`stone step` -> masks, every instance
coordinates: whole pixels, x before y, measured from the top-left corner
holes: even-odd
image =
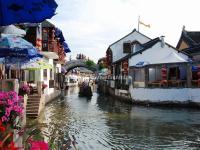
[[[27,108],[39,108],[39,104],[37,105],[27,105],[26,109]]]
[[[38,101],[42,98],[28,98],[27,102],[28,101]]]
[[[38,111],[38,108],[26,108],[26,112],[33,111]]]
[[[38,114],[34,113],[30,113],[26,114],[26,117],[29,118],[37,118],[38,116]]]
[[[40,103],[40,101],[34,101],[36,100],[33,101],[29,100],[31,101],[27,101],[27,103]]]
[[[28,108],[39,108],[39,102],[38,104],[34,103],[30,104],[29,104],[25,107]]]
[[[38,114],[38,110],[28,110],[30,111],[26,111],[26,114]]]
[[[35,94],[33,95],[29,95],[28,97],[26,109],[26,116],[29,118],[37,118],[38,116],[39,107],[40,103],[41,97],[40,95]]]
[[[39,95],[29,95],[28,98],[41,98],[41,96]]]
[[[26,108],[37,107],[39,107],[39,103],[30,103],[26,105]]]

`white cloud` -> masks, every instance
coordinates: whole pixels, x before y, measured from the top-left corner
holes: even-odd
[[[141,17],[141,21],[151,25],[151,29],[140,26],[140,32],[152,38],[163,35],[165,36],[166,41],[175,46],[180,36],[181,31],[183,25],[186,25],[186,29],[191,30],[199,30],[200,24],[198,17],[198,12],[199,2],[196,0],[67,0],[56,0],[59,6],[57,10],[58,14],[52,18],[52,22],[62,30],[67,41],[72,51],[72,55],[75,55],[77,53],[83,53],[96,61],[99,58],[105,56],[105,52],[109,45],[130,32],[135,28],[137,28],[137,21],[139,14]]]

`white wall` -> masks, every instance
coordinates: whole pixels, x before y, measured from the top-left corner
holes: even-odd
[[[185,102],[189,100],[193,102],[197,102],[200,103],[200,95],[199,88],[185,88],[179,89],[175,88],[167,89],[153,88],[155,89],[143,88],[130,88],[130,91],[132,99],[140,101],[144,101],[159,102],[167,101],[180,102]]]
[[[56,64],[56,68],[58,68],[58,72],[56,73],[61,73],[61,64]]]
[[[47,80],[43,80],[45,79],[41,80],[45,82],[44,83],[48,85],[48,89],[47,87],[44,91],[44,94],[48,95],[52,93],[54,93],[54,88],[49,88],[50,72],[50,69],[47,69]],[[53,59],[46,59],[45,62],[53,66]],[[53,73],[54,71],[55,70],[52,71]],[[54,72],[53,74],[54,77]],[[52,69],[53,69],[53,68],[52,67]],[[43,70],[42,69],[42,71],[43,71]]]
[[[178,62],[186,62],[188,58],[189,57],[181,53],[179,53],[174,49],[173,48],[166,45],[162,48],[161,46],[161,42],[159,42],[152,47],[142,52],[142,54],[133,55],[129,60],[129,66],[134,66],[139,62],[143,61],[145,62],[149,62],[151,64],[167,63]]]
[[[126,56],[128,54],[124,53],[123,52],[123,43],[129,41],[133,42],[133,41],[137,40],[138,41],[142,44],[148,42],[150,39],[145,36],[141,34],[136,31],[132,33],[127,36],[116,43],[110,46],[111,49],[113,54],[113,59],[112,61],[114,62]]]

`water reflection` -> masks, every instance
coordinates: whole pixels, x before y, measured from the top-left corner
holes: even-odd
[[[68,134],[73,135],[77,138],[79,149],[82,150],[124,150],[159,149],[198,149],[200,146],[200,112],[195,110],[175,109],[164,109],[141,107],[133,106],[116,101],[109,97],[100,96],[96,93],[93,93],[93,96],[90,101],[85,98],[79,98],[77,94],[78,92],[76,88],[68,90],[66,97],[62,100],[58,100],[48,105],[45,111],[46,119],[48,126],[45,130],[55,136],[54,141],[58,141],[63,138],[67,138]]]

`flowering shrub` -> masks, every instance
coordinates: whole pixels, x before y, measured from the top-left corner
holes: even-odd
[[[19,95],[30,94],[30,88],[27,84],[23,84],[20,88],[19,91]]]
[[[16,149],[13,142],[13,129],[16,128],[17,124],[16,119],[19,115],[20,118],[22,115],[23,108],[20,104],[22,99],[20,96],[18,96],[16,92],[10,91],[12,92],[0,92],[0,150],[2,149],[7,150],[14,150]]]
[[[29,144],[31,145],[30,150],[49,150],[49,145],[45,142],[41,140],[42,141],[35,141],[30,138],[28,141]]]
[[[42,90],[45,90],[43,89],[47,88],[47,84],[44,84],[43,82],[42,86]]]

